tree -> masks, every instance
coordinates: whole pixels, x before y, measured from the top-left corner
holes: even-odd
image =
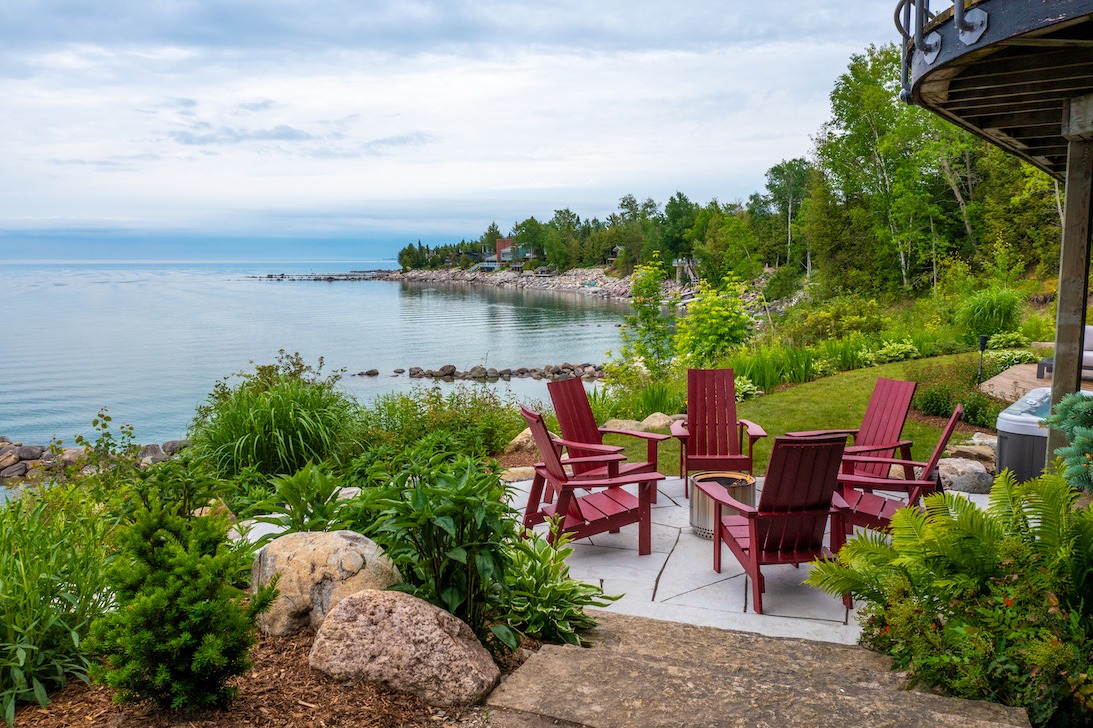
[[[792,258],[792,248],[794,220],[807,193],[811,164],[802,157],[783,161],[769,169],[766,174],[766,181],[767,198],[778,214],[780,219],[785,221],[786,257],[787,264]]]
[[[665,206],[660,234],[659,247],[661,254],[666,261],[671,262],[690,254],[690,248],[687,234],[693,226],[699,208],[696,204],[691,202],[682,192],[677,191],[669,200]]]

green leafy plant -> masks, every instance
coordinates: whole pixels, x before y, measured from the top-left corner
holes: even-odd
[[[255,510],[266,514],[255,519],[282,528],[282,533],[337,530],[347,525],[342,511],[343,503],[339,498],[341,486],[338,480],[322,467],[308,463],[292,476],[278,476],[269,480],[274,491],[267,499],[256,505]]]
[[[762,391],[746,377],[738,376],[734,376],[734,388],[736,401],[741,402],[755,398],[761,395]]]
[[[988,379],[1017,365],[1037,362],[1040,358],[1033,352],[1026,349],[1000,349],[985,351],[983,357],[983,378]]]
[[[1044,424],[1065,434],[1068,444],[1056,450],[1055,454],[1062,458],[1065,467],[1064,476],[1073,487],[1093,492],[1093,398],[1087,397],[1079,393],[1072,393],[1064,397],[1054,407],[1051,414],[1044,419]]]
[[[742,303],[743,286],[733,279],[726,279],[719,290],[702,279],[696,286],[696,298],[687,306],[686,315],[679,319],[673,345],[677,354],[691,365],[698,367],[708,367],[724,354],[743,343],[748,337],[752,322]]]
[[[881,306],[876,300],[850,296],[838,296],[819,303],[810,302],[799,304],[788,312],[780,326],[781,335],[788,341],[798,346],[812,345],[828,339],[857,335],[881,333],[888,321]]]
[[[1030,346],[1030,339],[1019,331],[1010,331],[995,334],[989,337],[987,344],[987,348],[991,350],[1008,349],[1022,349]]]
[[[205,404],[198,409],[191,430],[195,458],[218,477],[231,478],[250,467],[266,475],[295,473],[307,463],[339,456],[350,443],[358,414],[357,404],[336,387],[337,375],[320,378],[321,358],[318,370],[313,370],[299,359],[299,355],[289,356],[282,351],[278,365],[257,366],[253,373],[240,373],[241,382],[230,388],[226,380],[219,382]]]
[[[584,612],[584,607],[605,607],[621,597],[605,595],[601,587],[574,580],[569,575],[569,568],[565,561],[573,552],[570,534],[556,533],[553,546],[544,535],[529,532],[526,538],[515,541],[511,546],[511,564],[506,574],[509,591],[507,623],[514,629],[529,637],[543,641],[566,643],[580,646],[584,644],[579,632],[595,627],[596,622]]]
[[[229,703],[236,693],[227,680],[249,669],[248,649],[256,642],[255,621],[277,595],[274,584],[259,590],[246,605],[243,592],[229,584],[239,569],[242,552],[230,548],[227,542],[227,520],[218,516],[187,518],[180,514],[177,506],[152,497],[149,506],[138,509],[133,522],[119,533],[119,553],[109,571],[109,583],[116,597],[117,608],[93,622],[89,648],[104,661],[91,669],[94,679],[116,690],[115,700],[123,703],[151,699],[159,707],[188,713]]]
[[[366,489],[360,494],[364,504],[359,530],[379,542],[407,582],[401,587],[465,620],[484,643],[493,648],[498,640],[511,649],[517,645],[515,634],[502,622],[506,572],[511,558],[508,545],[517,538],[517,514],[508,504],[508,486],[497,477],[494,463],[460,455],[447,461],[440,455],[423,467],[406,468],[390,476],[389,486]]]
[[[110,599],[105,587],[112,524],[79,486],[55,485],[45,490],[29,489],[0,506],[0,708],[8,725],[12,725],[17,703],[27,701],[49,704],[48,693],[63,686],[70,675],[87,681],[88,659],[83,641],[93,619],[103,613]]]
[[[906,669],[912,677],[957,696],[1027,707],[1035,725],[1084,724],[1093,718],[1088,701],[1093,643],[1086,628],[1093,616],[1093,510],[1073,510],[1076,494],[1059,474],[1050,474],[1019,485],[1007,470],[995,480],[986,511],[958,494],[945,492],[925,497],[924,509],[903,508],[892,517],[890,543],[884,535],[869,530],[848,541],[835,560],[814,563],[807,582],[831,594],[850,593],[864,602],[863,642],[893,657],[893,669]]]
[[[417,443],[427,436],[434,435],[448,438],[454,450],[481,457],[497,455],[523,427],[515,404],[502,398],[494,390],[464,383],[446,392],[438,386],[419,387],[408,393],[389,393],[375,398],[362,412],[362,437],[372,448],[386,446],[400,451]]]
[[[882,364],[911,359],[918,358],[920,354],[918,349],[912,341],[908,340],[901,341],[888,341],[883,343],[879,348],[872,352],[872,359],[874,364]]]
[[[644,265],[637,266],[632,277],[630,302],[632,313],[626,317],[626,324],[621,333],[622,343],[620,352],[624,366],[639,362],[651,377],[658,379],[667,375],[675,354],[671,330],[673,317],[670,312],[665,310],[662,284],[666,276],[662,262],[655,254],[651,261]]]

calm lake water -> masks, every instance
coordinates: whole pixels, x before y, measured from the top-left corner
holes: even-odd
[[[312,365],[323,355],[327,370],[345,368],[350,373],[376,368],[380,377],[343,377],[343,387],[363,403],[380,393],[417,387],[421,381],[393,375],[394,368],[437,368],[450,362],[462,370],[477,364],[504,369],[564,362],[603,362],[606,351],[617,348],[624,307],[575,294],[381,282],[280,282],[251,277],[274,273],[325,273],[393,267],[391,262],[213,264],[176,263],[20,264],[0,266],[0,306],[6,326],[0,338],[0,434],[31,444],[46,444],[55,436],[70,445],[76,433],[90,434],[90,422],[101,407],[108,407],[114,422],[133,424],[137,442],[159,442],[184,436],[194,411],[220,378],[250,367],[250,362],[273,363],[279,349],[299,353]],[[523,401],[546,399],[545,384],[528,379],[495,386]]]

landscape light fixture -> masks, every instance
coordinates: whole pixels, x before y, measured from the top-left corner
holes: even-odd
[[[979,362],[977,380],[977,385],[982,384],[983,370],[983,361],[984,353],[987,347],[988,337],[987,335],[978,335],[979,347]]]

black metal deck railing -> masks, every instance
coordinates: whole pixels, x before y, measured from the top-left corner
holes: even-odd
[[[942,50],[942,37],[938,32],[930,32],[930,27],[944,15],[951,15],[957,31],[957,42],[969,46],[976,44],[987,29],[988,13],[979,8],[966,9],[964,0],[942,0],[946,8],[936,13],[930,9],[930,0],[899,0],[894,17],[896,26],[903,40],[901,76],[901,99],[908,103],[912,102],[910,84],[910,69],[913,52],[919,51],[927,65],[934,63]]]

